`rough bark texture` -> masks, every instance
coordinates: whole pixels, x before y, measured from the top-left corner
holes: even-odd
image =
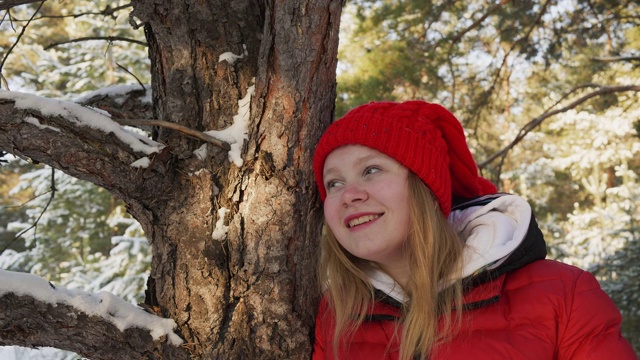
[[[101,318],[88,316],[70,306],[59,304],[55,306],[37,301],[29,297],[7,294],[0,297],[0,308],[12,310],[0,312],[0,345],[17,345],[25,347],[58,347],[64,343],[67,350],[74,351],[92,359],[158,359],[162,358],[179,359],[189,359],[188,353],[182,348],[168,344],[164,339],[154,341],[148,331],[134,328],[121,331],[112,324]]]
[[[242,154],[244,162],[239,168],[228,161],[226,151],[210,146],[207,158],[203,160],[192,154],[202,143],[162,128],[157,139],[169,147],[156,161],[157,165],[143,176],[127,167],[136,157],[114,138],[85,129],[65,128],[65,135],[51,134],[21,121],[25,111],[12,109],[11,102],[0,103],[0,149],[39,160],[104,187],[123,199],[144,229],[154,251],[147,301],[178,322],[178,333],[187,341],[192,357],[218,359],[301,359],[310,357],[313,325],[319,292],[315,272],[321,210],[314,189],[311,160],[316,141],[333,116],[339,20],[344,1],[319,0],[295,1],[224,0],[204,1],[133,0],[133,16],[145,23],[151,61],[155,119],[179,123],[200,131],[223,129],[233,123],[233,116],[238,113],[238,103],[254,85],[249,129]],[[228,230],[223,238],[211,238],[221,206],[229,210],[223,221]],[[49,126],[64,127],[63,121],[30,114]],[[226,51],[243,56],[233,64],[218,59]],[[37,136],[43,144],[34,144],[31,138]]]
[[[85,99],[79,102],[80,104],[103,110],[111,114],[113,118],[126,119],[153,119],[153,110],[152,105],[144,101],[148,89],[141,87],[136,87],[122,96],[106,95],[102,94],[93,96]]]

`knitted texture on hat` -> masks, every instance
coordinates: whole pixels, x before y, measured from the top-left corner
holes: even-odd
[[[326,190],[323,183],[323,171],[326,158],[333,150],[344,145],[357,144],[369,147],[390,156],[414,172],[431,190],[445,216],[449,216],[453,197],[470,198],[494,193],[498,190],[492,183],[478,175],[477,166],[468,148],[462,126],[452,113],[440,105],[418,101],[409,101],[404,103],[384,102],[375,102],[357,107],[350,111],[341,119],[331,124],[322,136],[316,148],[314,158],[314,170],[316,182],[323,202],[326,197]]]

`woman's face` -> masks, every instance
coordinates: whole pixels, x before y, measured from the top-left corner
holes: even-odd
[[[410,230],[408,169],[392,158],[376,150],[360,145],[345,145],[331,152],[325,161],[323,173],[323,182],[327,192],[327,196],[324,202],[324,215],[328,225],[340,244],[350,253],[356,257],[375,262],[390,270],[408,265],[408,256],[404,246]]]

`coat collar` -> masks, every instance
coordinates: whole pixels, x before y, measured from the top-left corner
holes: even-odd
[[[499,301],[506,276],[506,274],[503,274],[495,279],[482,285],[471,288],[465,293],[463,303],[463,309],[468,310],[477,309],[496,302]]]
[[[498,302],[505,282],[506,274],[504,274],[491,281],[486,282],[479,286],[474,287],[465,292],[463,300],[463,311],[467,311],[481,308],[492,304]],[[375,301],[369,313],[366,317],[366,321],[394,321],[400,318],[402,303],[377,288],[374,292],[375,297]]]

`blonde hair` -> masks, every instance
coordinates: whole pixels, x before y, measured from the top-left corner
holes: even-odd
[[[404,289],[409,299],[403,306],[401,319],[402,333],[400,344],[400,360],[407,360],[415,357],[426,358],[431,349],[439,342],[446,341],[460,324],[461,314],[453,309],[460,309],[462,302],[462,285],[460,280],[450,282],[451,279],[458,279],[461,272],[461,263],[463,244],[439,209],[434,197],[428,187],[415,174],[410,173],[408,183],[412,200],[410,202],[411,229],[406,244],[410,260],[410,277]],[[336,325],[333,341],[334,355],[337,359],[337,350],[340,344],[348,346],[349,336],[361,325],[374,301],[374,291],[369,282],[366,270],[370,263],[347,252],[339,243],[326,224],[321,242],[320,280],[326,287],[326,292]],[[439,328],[439,320],[442,315],[443,326]],[[440,288],[446,283],[446,288]]]

